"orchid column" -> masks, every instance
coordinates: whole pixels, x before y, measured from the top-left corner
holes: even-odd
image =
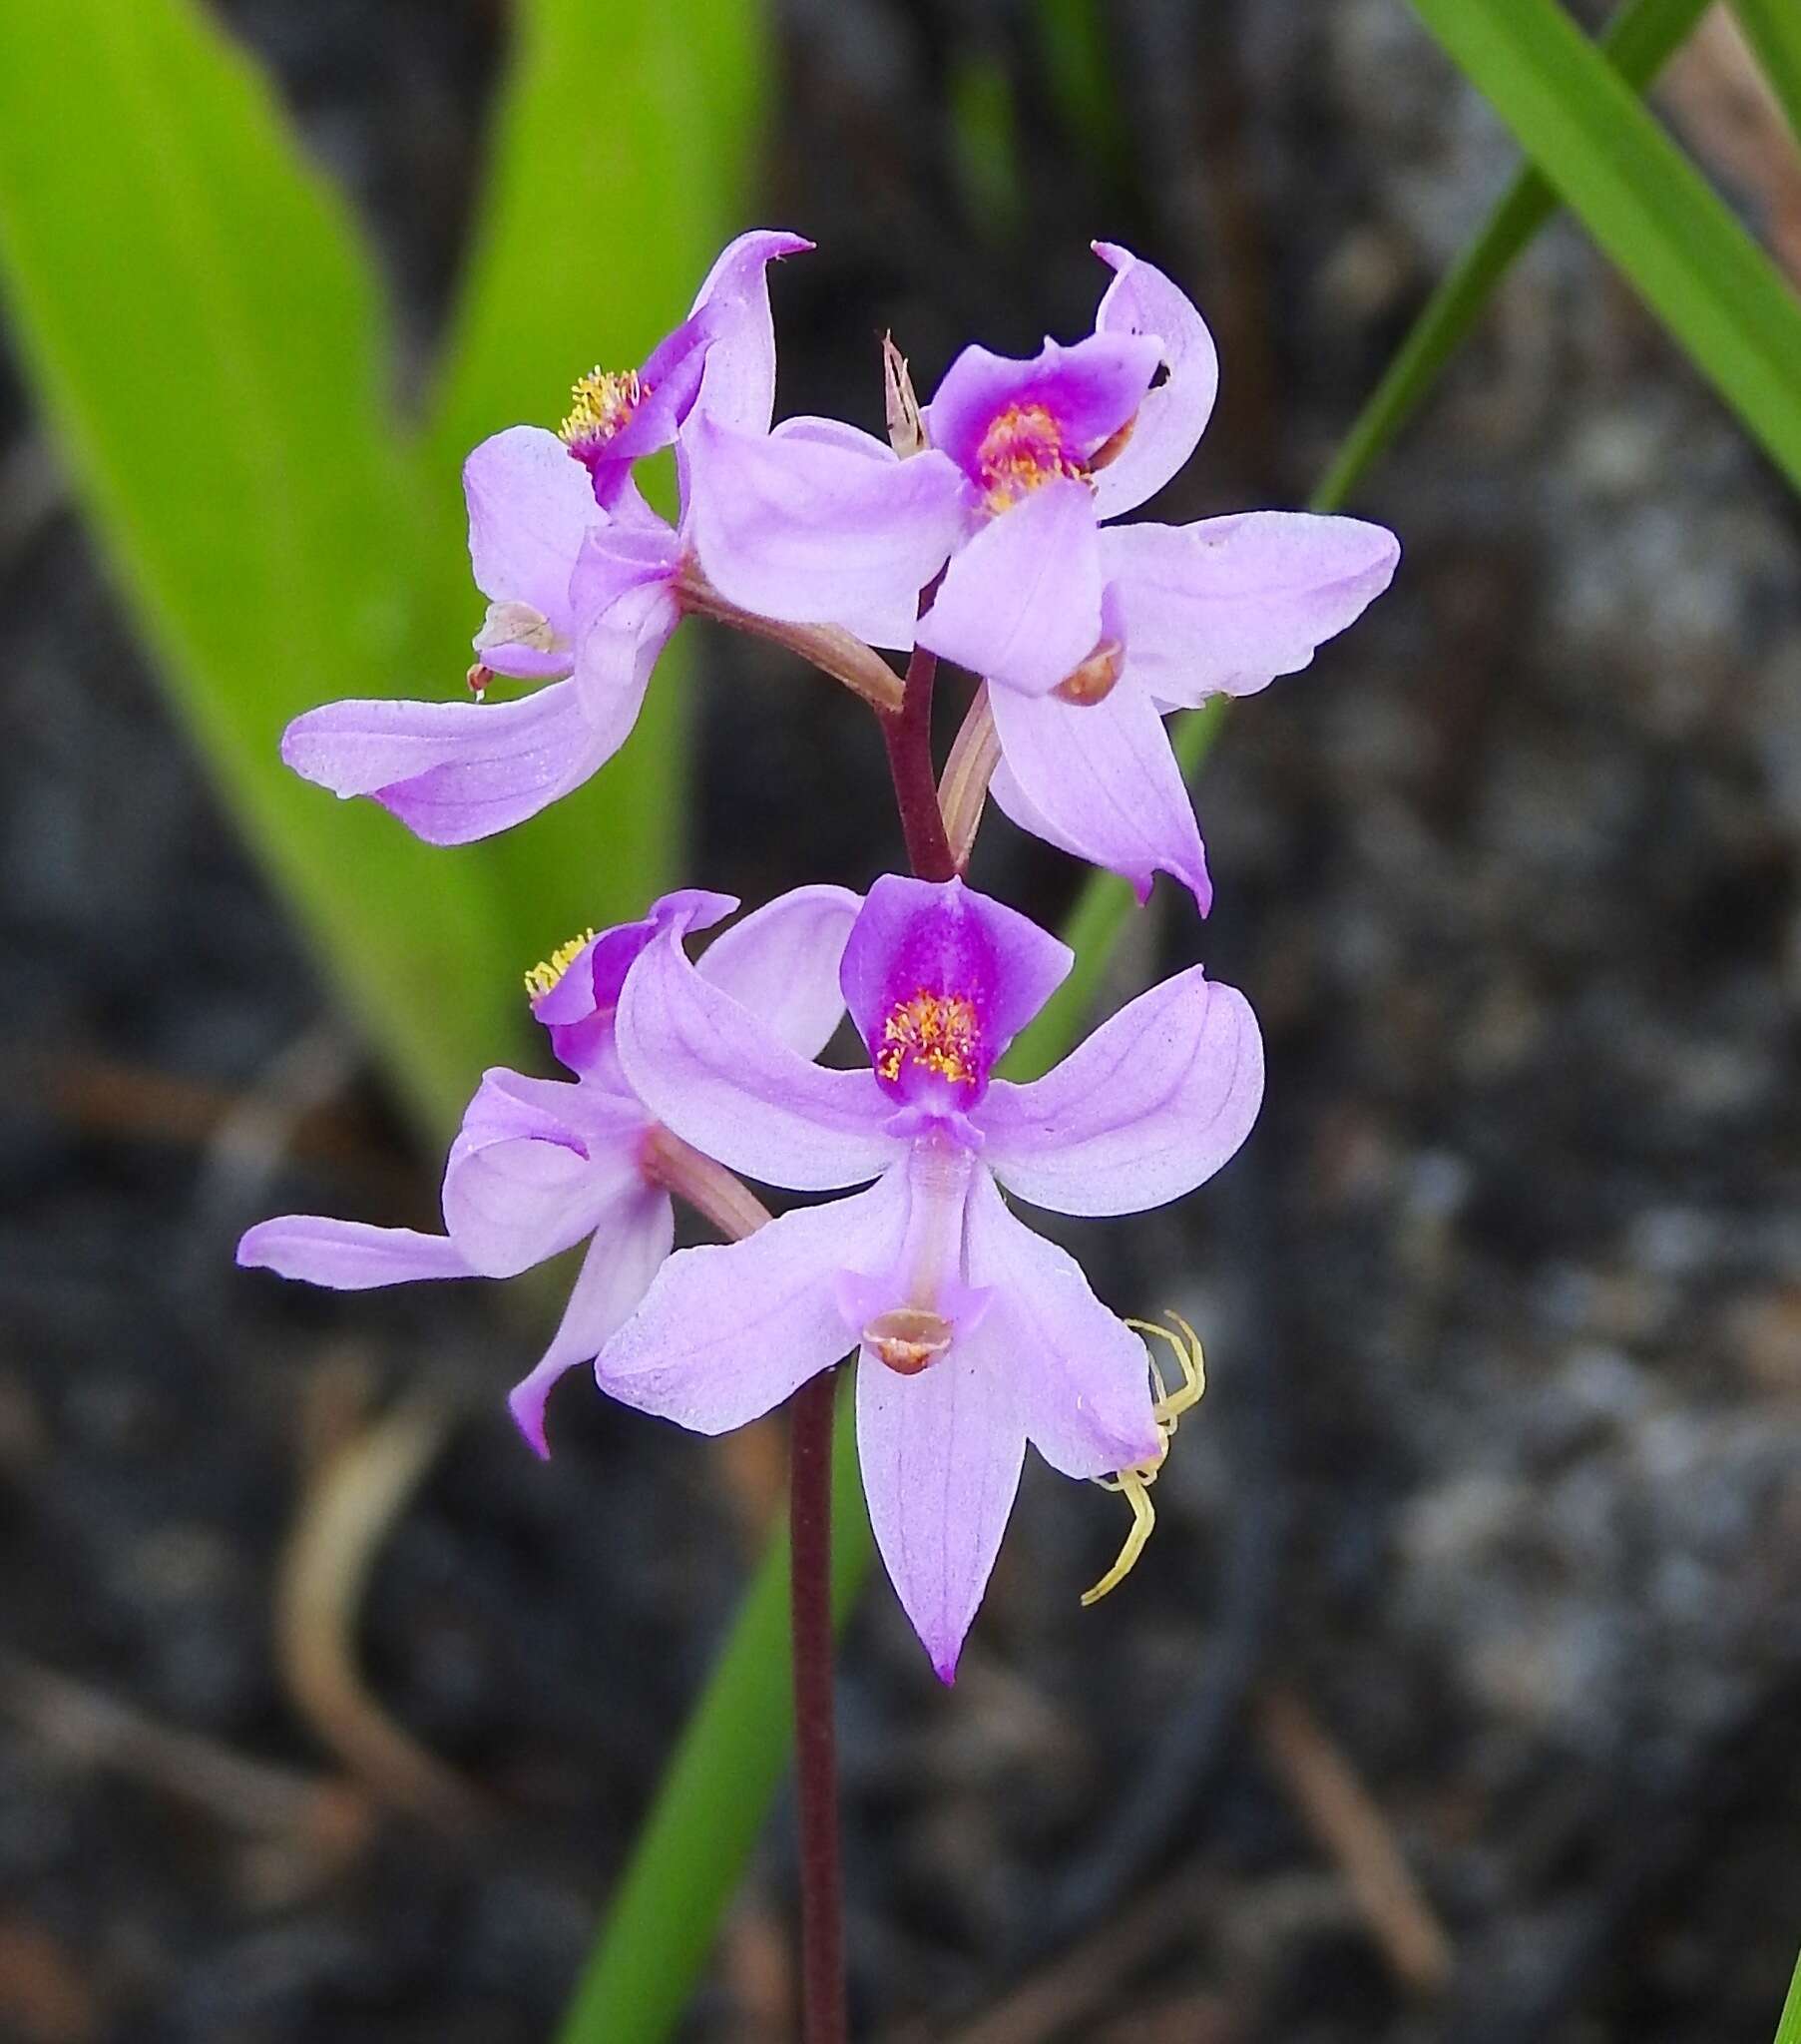
[[[876,1540],[899,1599],[940,1679],[951,1684],[1007,1525],[1028,1446],[1063,1474],[1125,1491],[1133,1519],[1122,1557],[1083,1601],[1108,1593],[1136,1560],[1153,1520],[1147,1490],[1201,1381],[1198,1340],[1115,1314],[1072,1259],[1017,1219],[1008,1199],[1073,1216],[1133,1214],[1183,1197],[1224,1165],[1248,1135],[1262,1098],[1262,1046],[1248,1002],[1191,965],[1126,1004],[1044,1079],[1013,1085],[996,1068],[1073,966],[1068,947],[963,880],[989,791],[1018,825],[1130,879],[1142,901],[1166,871],[1205,914],[1214,886],[1163,715],[1300,669],[1388,583],[1399,553],[1391,534],[1353,520],[1259,511],[1182,526],[1111,523],[1164,485],[1190,454],[1212,406],[1218,367],[1204,323],[1167,277],[1114,245],[1095,245],[1114,273],[1089,336],[1020,361],[966,348],[922,409],[897,351],[885,349],[889,441],[822,417],[772,423],[775,361],[766,266],[808,244],[759,232],[725,250],[684,320],[638,369],[581,376],[560,434],[517,425],[477,447],[465,469],[472,560],[486,603],[464,701],[336,703],[299,718],[283,742],[291,766],[341,795],[370,795],[430,842],[479,840],[533,813],[599,769],[628,735],[668,637],[691,614],[777,642],[869,703],[880,723],[910,874],[792,890],[690,951],[737,903],[697,889],[664,896],[637,924],[577,936],[525,976],[530,1003],[569,1079],[487,1072],[447,1160],[443,1236],[322,1217],[286,1216],[248,1231],[238,1261],[336,1288],[514,1274],[578,1242],[588,1245],[561,1326],[509,1401],[527,1442],[548,1455],[552,1391],[580,1363],[613,1400],[708,1435],[790,1406],[791,1585],[806,2044],[840,2044],[846,2028],[832,1706],[830,1434],[837,1365],[854,1351],[858,1454]],[[931,746],[938,659],[958,662],[975,685],[940,786]],[[639,493],[634,464],[674,445],[681,504],[672,526]],[[869,1060],[854,1070],[814,1062],[847,1011]],[[675,1197],[725,1241],[673,1252]],[[772,1216],[744,1179],[775,1189],[842,1196]],[[1146,1331],[1169,1343],[1182,1372],[1171,1390],[1147,1351]]]

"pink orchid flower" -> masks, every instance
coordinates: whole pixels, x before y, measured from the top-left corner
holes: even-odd
[[[597,1380],[610,1396],[709,1435],[750,1421],[857,1346],[857,1422],[864,1483],[878,1543],[900,1598],[941,1679],[950,1682],[1010,1514],[1027,1442],[1070,1477],[1099,1477],[1152,1458],[1159,1450],[1143,1343],[1094,1295],[1075,1261],[1014,1218],[1000,1191],[1067,1215],[1132,1214],[1177,1199],[1220,1169],[1247,1136],[1262,1096],[1262,1052],[1255,1020],[1242,995],[1191,968],[1130,1002],[1046,1077],[1022,1086],[991,1077],[995,1062],[1071,969],[1072,952],[1025,917],[963,885],[884,876],[867,895],[842,953],[841,990],[873,1063],[860,1071],[820,1068],[686,960],[675,932],[651,941],[627,982],[618,1013],[618,1058],[637,1096],[678,1136],[721,1163],[770,1184],[808,1192],[876,1182],[855,1196],[792,1211],[738,1244],[677,1252],[598,1357]]]
[[[290,1215],[252,1226],[237,1245],[237,1264],[335,1289],[354,1291],[424,1278],[510,1278],[587,1239],[589,1246],[560,1325],[541,1361],[516,1386],[509,1401],[521,1431],[541,1455],[547,1453],[544,1406],[559,1376],[593,1358],[637,1305],[673,1245],[670,1195],[649,1164],[657,1123],[629,1082],[616,1053],[614,1020],[623,989],[651,945],[711,927],[738,906],[732,896],[688,890],[662,897],[643,921],[582,938],[528,976],[534,1012],[575,1081],[534,1079],[500,1067],[486,1072],[450,1151],[443,1186],[444,1236],[323,1217]],[[830,1037],[843,1013],[837,969],[860,899],[839,887],[798,888],[740,920],[710,943],[697,968],[711,991],[799,1061],[812,1057]]]
[[[681,615],[673,587],[682,551],[675,532],[649,508],[631,480],[632,462],[672,442],[687,418],[704,413],[751,437],[767,432],[773,405],[776,354],[765,272],[769,261],[812,246],[791,234],[759,230],[727,247],[698,291],[691,314],[636,372],[583,377],[561,435],[528,425],[509,428],[477,446],[464,467],[472,566],[490,605],[474,646],[482,673],[546,684],[518,701],[494,703],[378,699],[334,703],[304,714],[284,733],[281,756],[294,770],[343,797],[370,795],[426,841],[448,845],[485,837],[523,820],[587,780],[622,746],[636,722],[655,664]]]
[[[1172,873],[1206,911],[1212,894],[1192,805],[1163,729],[1162,716],[1219,694],[1247,695],[1308,664],[1320,643],[1348,627],[1392,579],[1400,548],[1386,529],[1350,518],[1258,511],[1181,526],[1109,524],[1158,491],[1193,454],[1218,388],[1215,347],[1196,308],[1162,272],[1114,244],[1095,251],[1115,270],[1089,338],[1017,361],[972,345],[955,359],[923,416],[929,449],[902,463],[886,488],[876,456],[804,421],[757,442],[703,418],[690,427],[691,459],[708,474],[707,510],[693,528],[701,567],[725,597],[772,617],[829,619],[849,575],[865,603],[903,613],[942,567],[943,579],[916,630],[917,643],[986,679],[1002,757],[993,792],[1015,822],[1078,856],[1124,874],[1143,899],[1158,869]]]

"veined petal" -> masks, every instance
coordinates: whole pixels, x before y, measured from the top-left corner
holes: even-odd
[[[574,685],[597,746],[605,746],[604,760],[622,747],[637,722],[658,659],[680,620],[680,610],[670,588],[661,582],[647,582],[624,592],[602,614],[585,622],[578,641]]]
[[[558,1330],[540,1362],[509,1393],[508,1406],[527,1441],[541,1457],[549,1455],[544,1409],[554,1384],[569,1368],[592,1361],[642,1300],[674,1245],[674,1214],[669,1195],[642,1184],[624,1190],[614,1207],[600,1217]]]
[[[627,1189],[641,1184],[639,1153],[646,1120],[633,1105],[602,1091],[567,1082],[530,1079],[499,1067],[486,1072],[448,1155],[442,1203],[449,1235],[473,1268],[488,1276],[511,1277],[583,1239]]]
[[[989,696],[1004,761],[991,785],[996,801],[1017,824],[1078,856],[1124,875],[1144,901],[1157,870],[1167,871],[1189,888],[1203,915],[1211,904],[1211,886],[1190,798],[1156,708],[1127,671],[1104,699],[1082,705],[995,688]]]
[[[909,590],[891,578],[876,590],[872,601],[866,591],[847,592],[845,609],[836,622],[870,645],[890,650],[911,651],[918,612],[918,588]],[[835,449],[851,458],[892,470],[901,459],[888,443],[844,422],[824,417],[804,415],[783,421],[771,434],[773,442],[800,441]]]
[[[490,835],[530,816],[593,775],[618,743],[596,733],[585,716],[574,682],[556,682],[517,702],[480,704],[377,699],[334,703],[304,714],[287,727],[280,754],[292,770],[343,797],[369,794],[427,842],[455,845]]]
[[[618,1047],[627,1079],[655,1115],[706,1156],[766,1183],[801,1190],[825,1190],[877,1177],[895,1155],[895,1141],[880,1132],[889,1112],[871,1073],[828,1070],[800,1058],[746,1008],[695,970],[672,935],[649,946],[627,978],[618,1013]]]
[[[849,889],[827,885],[811,885],[793,889],[742,918],[710,943],[696,966],[700,975],[751,1013],[776,1042],[810,1062],[824,1048],[845,1013],[838,975],[848,933],[864,903]]]
[[[858,1196],[788,1213],[739,1243],[680,1251],[664,1264],[642,1305],[601,1353],[595,1370],[600,1389],[624,1402],[707,1435],[726,1431],[765,1413],[849,1350],[856,1338],[837,1304],[838,1278],[846,1268],[889,1265],[898,1251],[907,1205],[902,1173],[894,1173]]]
[[[720,255],[698,291],[691,312],[708,312],[711,335],[695,405],[723,426],[745,433],[766,434],[772,417],[776,368],[775,341],[766,274],[767,263],[792,254],[809,252],[815,246],[799,236],[779,231],[751,231],[737,237]]]
[[[266,1269],[279,1276],[335,1289],[358,1290],[423,1279],[468,1278],[479,1275],[447,1237],[330,1218],[298,1215],[273,1218],[249,1229],[238,1242],[235,1261],[241,1268]]]
[[[1253,512],[1176,527],[1146,523],[1103,531],[1102,561],[1120,611],[1130,672],[1162,704],[1192,706],[1214,694],[1245,695],[1308,665],[1318,645],[1348,627],[1391,582],[1399,556],[1399,543],[1385,528],[1356,519],[1301,513]]]
[[[996,684],[994,695],[1007,691],[1041,695],[1054,689],[1094,651],[1102,629],[1102,574],[1093,499],[1086,484],[1068,480],[1048,482],[990,521],[953,558],[931,607],[915,628],[918,643]],[[909,470],[926,456],[901,464]]]
[[[1153,335],[1159,340],[1167,380],[1143,396],[1130,436],[1113,461],[1095,476],[1096,515],[1108,519],[1135,507],[1163,486],[1187,461],[1209,419],[1218,384],[1218,361],[1212,338],[1194,305],[1161,271],[1118,245],[1096,242],[1093,250],[1118,272],[1097,309],[1097,331]]]
[[[472,566],[478,587],[495,603],[524,603],[539,612],[563,639],[571,637],[570,579],[587,531],[603,522],[587,472],[553,432],[525,425],[509,428],[483,441],[469,456],[463,467]]]
[[[1101,1216],[1144,1211],[1178,1198],[1209,1178],[1238,1150],[1255,1120],[1263,1088],[1262,1045],[1254,1014],[1238,990],[1208,981],[1198,966],[1156,985],[1117,1013],[1050,1073],[1027,1085],[995,1081],[978,1115],[986,1141],[984,1159],[1011,1191],[1038,1206],[1070,1214]]]
[[[1069,1254],[1036,1234],[1010,1212],[988,1173],[979,1171],[966,1210],[967,1265],[971,1281],[993,1293],[986,1314],[969,1339],[983,1365],[1008,1380],[1026,1435],[1047,1461],[1065,1475],[1087,1480],[1150,1459],[1158,1447],[1143,1343],[1092,1290],[1081,1268]]]
[[[953,1682],[964,1639],[984,1593],[1017,1491],[1027,1436],[1014,1373],[998,1366],[983,1322],[974,1334],[955,1341],[947,1352],[916,1374],[903,1376],[864,1353],[857,1370],[857,1435],[863,1483],[875,1538],[893,1586],[941,1681]]]
[[[687,526],[700,566],[720,595],[744,610],[789,622],[849,624],[853,619],[892,618],[937,572],[966,527],[962,478],[946,458],[928,452],[897,464],[835,441],[794,433],[764,438],[729,431],[697,411],[682,435],[688,470]]]

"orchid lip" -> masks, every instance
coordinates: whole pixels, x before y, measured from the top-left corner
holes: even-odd
[[[902,1376],[916,1375],[950,1347],[954,1330],[952,1322],[936,1310],[908,1305],[877,1314],[863,1329],[862,1345],[884,1365]]]
[[[1125,668],[1125,646],[1121,640],[1110,636],[1102,639],[1091,654],[1050,693],[1064,701],[1081,707],[1105,701],[1119,682]]]

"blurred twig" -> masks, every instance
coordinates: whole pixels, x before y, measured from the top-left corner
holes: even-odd
[[[322,1459],[308,1485],[279,1562],[274,1604],[277,1667],[296,1706],[320,1739],[384,1803],[404,1808],[449,1831],[464,1831],[487,1813],[475,1791],[385,1714],[362,1680],[355,1649],[356,1619],[375,1556],[448,1436],[452,1415],[440,1401],[413,1398],[371,1423]]]
[[[345,1850],[366,1830],[367,1811],[360,1795],[342,1781],[310,1777],[240,1756],[211,1740],[163,1725],[127,1704],[8,1650],[0,1650],[0,1709],[65,1760],[127,1775],[243,1830],[296,1832],[323,1846]]]
[[[1052,1964],[1045,1967],[986,2014],[962,2030],[950,2031],[938,2020],[913,2024],[889,2035],[888,2044],[1044,2044],[1063,2035],[1089,2035],[1094,2020],[1130,1975],[1191,1936],[1204,1918],[1213,1886],[1190,1867],[1151,1890]]]
[[[1397,1978],[1413,1993],[1428,1996],[1443,1992],[1454,1971],[1454,1954],[1447,1935],[1410,1871],[1386,1818],[1342,1753],[1297,1694],[1283,1687],[1266,1688],[1254,1706],[1253,1723],[1262,1749],[1309,1828],[1343,1873],[1354,1900]]]

